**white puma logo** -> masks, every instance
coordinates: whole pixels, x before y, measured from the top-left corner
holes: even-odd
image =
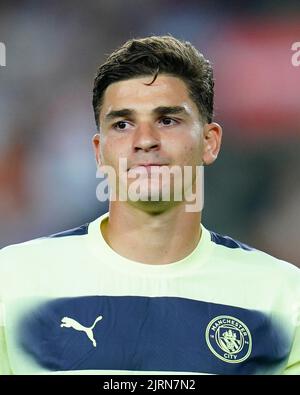
[[[102,316],[98,316],[91,327],[86,327],[82,325],[75,320],[71,318],[67,317],[63,317],[61,320],[61,327],[72,328],[78,331],[82,331],[85,332],[89,339],[91,340],[94,347],[97,345],[93,335],[93,330],[97,322],[101,321],[103,317]]]

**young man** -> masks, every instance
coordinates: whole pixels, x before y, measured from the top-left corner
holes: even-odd
[[[93,139],[97,165],[108,177],[111,189],[110,212],[90,223],[70,231],[5,248],[1,253],[0,274],[0,293],[2,312],[0,347],[0,372],[20,374],[51,373],[147,373],[267,374],[300,373],[300,335],[298,318],[300,295],[300,277],[298,268],[229,238],[207,230],[201,223],[202,204],[191,205],[201,194],[201,168],[214,162],[220,149],[222,131],[220,126],[213,122],[213,77],[211,65],[190,43],[179,41],[169,35],[129,41],[113,53],[99,69],[95,79],[93,102],[98,132]]]

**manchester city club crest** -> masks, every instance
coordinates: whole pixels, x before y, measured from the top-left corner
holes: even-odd
[[[252,347],[252,341],[251,334],[247,326],[240,320],[231,316],[222,315],[217,317],[210,321],[206,329],[206,341],[209,348],[214,355],[223,361],[230,363],[239,363],[245,361],[251,353]]]

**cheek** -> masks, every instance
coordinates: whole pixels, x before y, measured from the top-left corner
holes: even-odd
[[[128,158],[128,143],[124,143],[121,139],[116,140],[114,139],[104,138],[101,147],[102,145],[102,154],[103,160],[106,165],[110,165],[114,167],[118,167],[119,165],[119,159],[124,158]]]
[[[203,145],[202,133],[196,133],[190,141],[190,145],[188,145],[188,153],[189,159],[192,164],[200,164],[202,163]]]
[[[185,152],[185,163],[192,165],[196,165],[201,163],[201,151],[198,146],[194,146],[190,147],[187,147],[187,148]]]
[[[188,139],[184,141],[181,141],[179,145],[177,147],[177,155],[175,154],[180,161],[183,165],[196,165],[201,163],[202,153],[202,146],[201,142],[197,139]]]
[[[194,125],[188,125],[191,126],[182,130],[181,129],[181,133],[175,134],[172,139],[172,141],[169,141],[169,149],[173,152],[173,157],[176,161],[180,161],[184,165],[196,165],[202,163],[203,141],[203,135],[202,128],[200,128],[198,123]]]

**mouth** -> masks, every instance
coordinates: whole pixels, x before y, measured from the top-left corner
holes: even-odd
[[[153,168],[159,168],[163,166],[167,166],[167,164],[163,163],[142,163],[133,166],[129,168],[128,168],[127,172],[128,171],[139,168],[146,168],[147,170],[151,170]]]
[[[159,163],[141,163],[143,164],[138,164],[133,166],[127,170],[128,172],[133,173],[145,173],[145,169],[146,171],[146,173],[149,174],[159,172],[160,168],[164,166],[165,166],[166,168],[167,164]]]

